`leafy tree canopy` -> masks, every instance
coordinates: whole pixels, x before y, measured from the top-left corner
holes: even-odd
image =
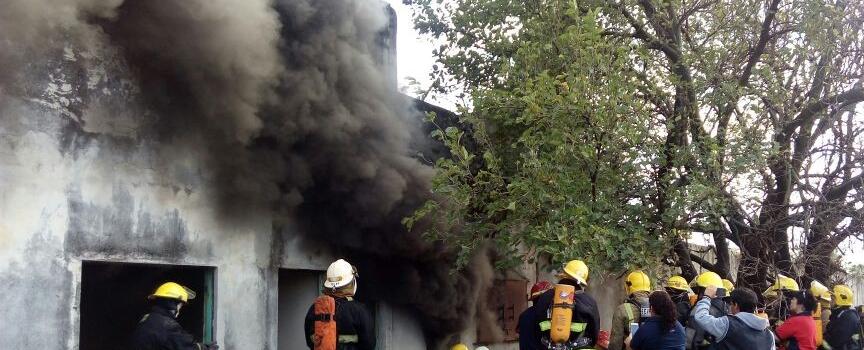
[[[472,251],[484,242],[493,241],[510,263],[544,253],[558,262],[578,256],[603,269],[617,271],[663,261],[679,266],[686,277],[695,275],[694,262],[750,286],[763,287],[775,272],[827,281],[840,267],[830,256],[844,240],[861,236],[864,223],[862,180],[864,118],[858,104],[864,99],[863,2],[816,0],[623,0],[523,1],[501,0],[414,0],[416,27],[439,43],[434,89],[441,93],[462,94],[471,102],[461,108],[463,127],[443,127],[434,134],[451,148],[452,157],[438,161],[434,189],[437,196],[405,221],[410,226],[423,217],[443,222],[428,234],[460,249],[463,264]],[[701,233],[713,239],[717,261],[706,261],[691,253],[686,240]],[[731,271],[729,243],[741,248],[739,270]]]

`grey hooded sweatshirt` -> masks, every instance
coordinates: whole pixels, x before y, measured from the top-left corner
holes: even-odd
[[[715,349],[771,350],[775,349],[774,337],[769,328],[769,323],[767,319],[763,319],[752,313],[745,312],[719,317],[709,315],[710,299],[706,297],[700,300],[694,307],[694,319],[705,331],[716,337]]]

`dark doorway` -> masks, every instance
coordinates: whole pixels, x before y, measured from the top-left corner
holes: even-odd
[[[294,350],[307,349],[305,340],[304,327],[305,316],[309,308],[319,294],[322,272],[309,270],[291,270],[281,269],[279,273],[278,306],[278,350]]]
[[[197,340],[207,342],[212,341],[213,331],[215,268],[209,267],[84,261],[82,265],[79,348],[83,350],[112,350],[127,347],[129,337],[142,317],[149,309],[148,296],[162,283],[172,281],[188,287],[197,293],[197,297],[182,309],[178,320],[185,330],[191,333]]]

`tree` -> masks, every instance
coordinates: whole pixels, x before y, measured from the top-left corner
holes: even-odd
[[[435,71],[438,92],[466,94],[471,102],[460,111],[472,131],[468,136],[453,128],[435,134],[452,147],[454,158],[440,161],[434,188],[439,195],[405,222],[432,216],[450,224],[431,234],[461,248],[466,255],[482,241],[491,240],[511,255],[516,247],[528,247],[527,254],[548,253],[558,260],[574,256],[586,257],[606,268],[617,269],[647,264],[660,258],[679,267],[687,278],[697,274],[693,262],[731,279],[730,243],[740,248],[739,284],[761,289],[778,273],[827,281],[841,266],[829,258],[843,241],[861,237],[864,218],[862,113],[859,105],[864,99],[864,58],[862,24],[864,5],[860,2],[809,0],[782,1],[730,0],[584,0],[564,1],[460,0],[448,1],[414,0],[416,28],[443,44],[435,51],[442,68]],[[712,238],[718,259],[710,263],[692,254],[687,240],[702,234]],[[471,135],[477,139],[477,149],[466,150],[459,141]]]

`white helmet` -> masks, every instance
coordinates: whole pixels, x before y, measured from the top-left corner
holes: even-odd
[[[489,348],[484,346],[479,346],[481,347],[477,347],[476,350],[489,350]]]
[[[330,289],[336,289],[349,285],[355,278],[356,272],[353,266],[343,259],[339,259],[330,265],[327,270],[327,278],[324,283],[324,287]]]

